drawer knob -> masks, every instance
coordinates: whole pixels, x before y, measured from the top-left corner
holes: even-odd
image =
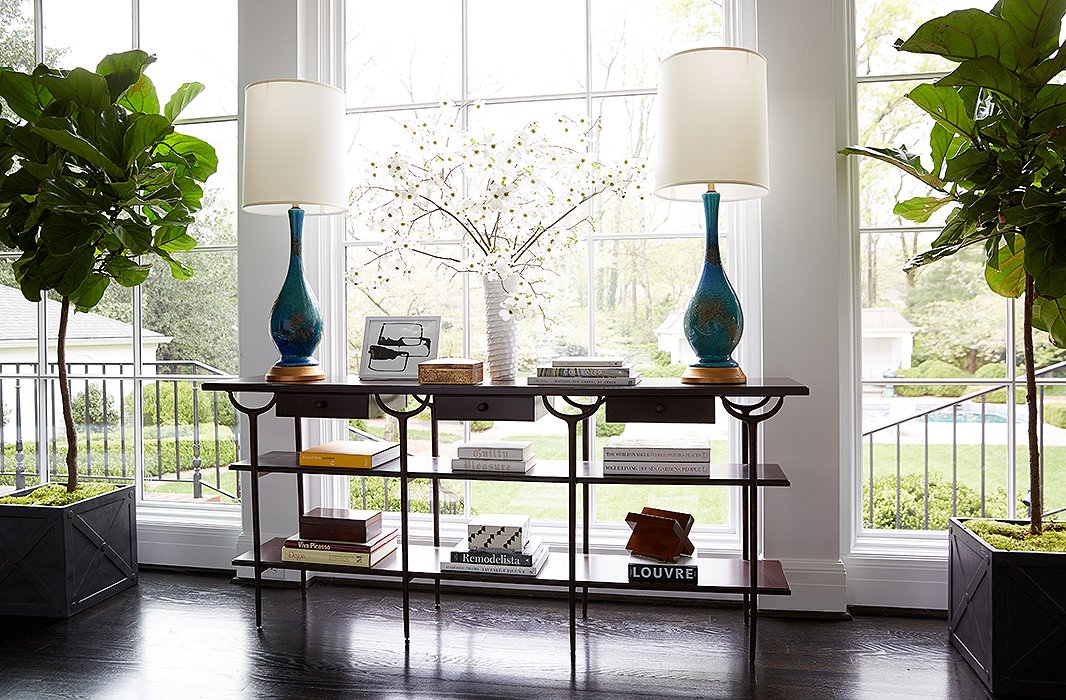
[[[665,412],[666,409],[664,404],[659,403],[655,405],[655,412],[660,414]]]
[[[319,399],[314,402],[314,407],[320,409],[326,408],[328,405],[328,401],[323,399]]]
[[[485,402],[479,402],[476,407],[477,411],[482,412],[483,412],[487,411],[489,407],[487,403]]]

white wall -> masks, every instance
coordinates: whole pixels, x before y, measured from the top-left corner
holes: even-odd
[[[837,122],[838,78],[834,11],[842,3],[831,0],[761,0],[758,5],[758,44],[768,63],[771,193],[762,200],[763,324],[764,375],[791,377],[812,387],[810,397],[789,399],[780,414],[765,425],[764,461],[781,463],[792,482],[790,489],[765,489],[764,555],[783,560],[794,593],[789,599],[765,599],[763,605],[808,610],[843,611],[846,603],[846,586],[840,550],[841,440],[840,400],[842,381],[848,381],[839,360],[843,333],[838,304],[849,264],[839,248],[837,181]]]

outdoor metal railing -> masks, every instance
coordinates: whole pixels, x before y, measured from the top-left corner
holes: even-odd
[[[239,480],[229,489],[223,484],[228,465],[239,453],[239,429],[227,397],[200,390],[200,381],[228,374],[198,361],[156,361],[143,364],[155,373],[135,378],[132,362],[82,362],[69,364],[69,379],[79,444],[78,473],[81,479],[132,483],[135,478],[138,427],[141,435],[142,476],[144,485],[189,484],[193,501],[203,499],[205,490],[239,501]],[[60,406],[56,363],[50,363],[46,374],[39,377],[35,362],[0,363],[0,406],[4,411],[0,424],[0,481],[19,489],[40,482],[43,432],[50,480],[65,478],[65,436]],[[46,430],[37,430],[42,420]],[[43,398],[46,410],[39,410]]]
[[[931,524],[931,484],[939,480],[943,465],[931,472],[930,447],[950,447],[950,516],[1016,517],[1020,506],[1027,508],[1028,498],[1020,498],[1017,489],[1017,466],[1027,467],[1027,462],[1016,458],[1017,447],[1025,447],[1025,431],[1019,428],[1017,441],[1008,437],[1003,444],[988,442],[989,422],[1023,424],[1026,408],[1012,394],[1018,389],[1025,390],[1023,382],[971,379],[905,379],[893,378],[882,381],[863,381],[863,387],[940,386],[982,387],[903,417],[862,431],[863,526],[872,529],[941,529],[944,525],[939,522]],[[966,443],[977,445],[976,465],[968,462],[963,466],[976,466],[978,471],[976,489],[980,505],[960,511],[960,493],[975,487],[960,481],[960,424],[977,424],[978,440]],[[904,509],[905,493],[909,504],[912,494],[906,492],[904,450],[914,444],[920,445],[921,502],[918,517],[920,527],[913,527],[913,513]],[[1038,370],[1038,400],[1041,468],[1045,466],[1047,455],[1045,401],[1049,388],[1066,386],[1066,380],[1051,375],[1066,368],[1065,361]],[[989,452],[993,448],[1005,447],[1006,495],[1005,512],[990,512],[989,473]],[[894,479],[894,511],[888,519],[891,525],[884,524],[884,499],[878,499],[878,489],[885,481],[883,472],[879,485],[878,468],[883,469],[886,444],[890,455],[887,476]],[[941,423],[950,421],[950,442],[930,442],[930,423]],[[904,434],[914,435],[915,427],[920,436],[917,442],[904,440]],[[993,394],[1003,391],[1006,395],[1003,402],[992,402]],[[1002,403],[1002,412],[989,409]]]

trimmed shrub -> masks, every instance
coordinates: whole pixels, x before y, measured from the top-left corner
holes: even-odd
[[[900,528],[907,530],[925,530],[925,486],[923,474],[904,474],[900,480]],[[874,529],[896,529],[896,475],[887,473],[874,479]],[[952,482],[932,472],[929,476],[929,530],[942,530],[947,528],[947,521],[953,514]],[[961,517],[981,517],[981,499],[979,490],[960,482],[955,497],[957,515]],[[985,513],[986,517],[1005,517],[1007,513],[1006,491],[1001,487],[986,493],[987,500]],[[863,527],[870,527],[869,482],[863,485]]]
[[[494,421],[490,420],[475,420],[470,423],[471,432],[478,433],[490,430],[494,425]]]
[[[350,503],[352,508],[363,509],[363,482],[365,481],[366,494],[365,509],[399,512],[400,508],[400,486],[399,479],[374,477],[351,477],[350,482]],[[409,513],[430,513],[432,503],[431,484],[429,479],[411,479],[409,487]],[[446,514],[462,514],[464,510],[462,495],[454,492],[441,483],[440,495],[441,511]],[[386,484],[388,488],[388,501],[386,504]]]
[[[943,379],[951,379],[968,378],[974,376],[961,368],[938,359],[931,359],[923,362],[917,366],[909,369],[901,370],[899,375],[905,378]],[[964,385],[895,385],[895,395],[915,397],[919,396],[958,397],[964,395],[968,388]]]
[[[145,382],[142,393],[143,424],[155,426],[157,420],[165,426],[173,426],[175,409],[175,385],[177,394],[178,421],[180,425],[191,425],[193,421],[193,383],[186,381]],[[215,398],[212,392],[197,391],[199,423],[213,423]],[[219,425],[231,427],[234,425],[234,408],[225,394],[219,392],[217,401]],[[132,415],[133,397],[131,396],[126,399],[127,415]],[[159,390],[158,409],[156,393],[157,385]]]
[[[597,437],[610,437],[620,435],[625,431],[625,423],[607,423],[604,410],[601,410],[596,413],[596,433]]]
[[[1059,428],[1066,428],[1066,404],[1060,403],[1046,403],[1043,408],[1043,419],[1046,423]]]
[[[1006,364],[1002,362],[983,364],[974,374],[975,378],[993,379],[1006,378]],[[1005,404],[1007,400],[1007,389],[1001,389],[985,395],[985,400],[989,403]],[[976,385],[966,386],[966,393],[969,394],[977,392],[988,387]]]
[[[95,383],[89,383],[86,391],[81,391],[74,395],[71,401],[73,418],[75,425],[84,424],[88,409],[88,425],[97,426],[105,424],[105,415],[107,425],[115,425],[120,421],[115,397],[110,394],[105,396],[100,385]]]

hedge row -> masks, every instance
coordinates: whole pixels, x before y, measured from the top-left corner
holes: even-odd
[[[936,474],[929,474],[928,502],[929,524],[925,527],[925,508],[926,492],[923,474],[908,474],[901,477],[899,499],[900,529],[915,530],[943,530],[947,528],[948,518],[953,515],[953,491],[951,482]],[[874,479],[874,529],[896,529],[896,478],[894,474],[886,474]],[[982,515],[980,492],[967,484],[959,483],[954,498],[956,512],[959,517],[978,517]],[[990,517],[1007,517],[1007,499],[1005,490],[1000,487],[986,493],[985,516]],[[869,483],[863,485],[863,527],[870,527]]]

